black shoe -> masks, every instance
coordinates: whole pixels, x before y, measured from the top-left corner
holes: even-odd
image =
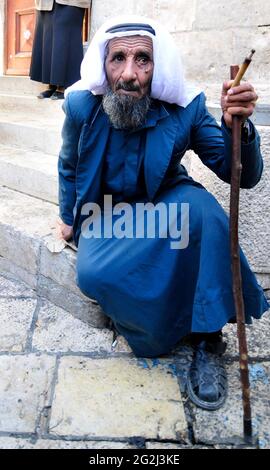
[[[57,91],[53,91],[55,92],[51,95],[51,100],[55,100],[64,99],[64,92]]]
[[[50,88],[42,92],[38,95],[37,94],[37,98],[42,99],[49,98],[53,95],[56,90],[57,87],[55,86],[51,86]]]
[[[221,354],[226,350],[226,343],[221,342],[215,343],[210,343],[203,341],[197,345],[192,363],[189,371],[187,383],[187,392],[190,399],[197,406],[207,410],[217,410],[223,405],[226,399],[228,387],[226,372],[222,361]]]

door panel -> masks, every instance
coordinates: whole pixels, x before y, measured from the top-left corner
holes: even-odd
[[[6,10],[7,15],[6,44],[7,57],[6,58],[6,74],[11,75],[29,75],[29,71],[31,60],[31,54],[32,50],[35,24],[35,13],[34,0],[8,0]]]

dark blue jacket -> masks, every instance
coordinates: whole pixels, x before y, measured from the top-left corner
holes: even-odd
[[[205,105],[205,96],[202,92],[185,108],[156,100],[152,104],[151,108],[148,113],[145,125],[134,132],[145,132],[144,178],[149,201],[153,201],[160,190],[166,187],[182,182],[193,182],[180,162],[187,150],[193,150],[205,165],[213,171],[222,180],[230,184],[231,138],[231,133],[224,123],[220,127],[208,111]],[[100,96],[95,96],[87,91],[79,91],[68,94],[63,106],[66,116],[62,132],[63,142],[59,157],[59,193],[60,217],[67,225],[73,225],[75,242],[78,243],[81,224],[84,218],[81,214],[82,205],[87,202],[96,202],[100,200],[102,183],[102,169],[111,127],[107,115],[103,112]],[[242,143],[242,166],[241,188],[253,188],[261,178],[263,163],[260,151],[260,138],[255,128],[251,123],[252,133],[248,144]]]

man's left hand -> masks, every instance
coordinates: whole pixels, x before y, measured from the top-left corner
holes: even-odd
[[[243,122],[244,121],[253,114],[258,96],[253,87],[250,83],[246,82],[238,86],[231,88],[230,87],[233,81],[228,81],[223,83],[222,93],[221,98],[221,106],[223,113],[223,117],[228,128],[232,128],[232,116],[237,115],[241,117]]]

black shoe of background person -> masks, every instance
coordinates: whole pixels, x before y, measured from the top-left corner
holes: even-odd
[[[58,91],[56,90],[51,96],[51,100],[55,100],[64,99],[64,92]]]
[[[56,91],[57,87],[53,85],[50,85],[48,89],[38,94],[37,97],[39,99],[51,98],[51,97],[55,91]]]

